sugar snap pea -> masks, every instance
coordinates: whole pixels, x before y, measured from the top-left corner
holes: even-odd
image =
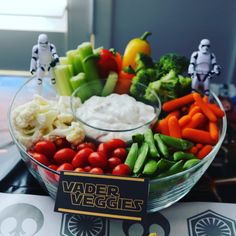
[[[139,146],[141,146],[144,141],[144,137],[143,134],[135,134],[132,136],[132,140],[134,143],[138,143]]]
[[[161,134],[160,133],[160,137],[166,145],[177,149],[178,150],[186,150],[190,149],[193,145],[193,143],[189,141],[182,139],[169,136]]]
[[[197,158],[193,155],[195,154],[189,153],[188,153],[181,151],[176,151],[173,155],[173,157],[174,161],[185,160],[195,159]]]
[[[161,154],[166,158],[170,157],[169,150],[165,143],[164,143],[160,137],[160,134],[155,134],[154,137],[155,142],[156,140],[156,144],[160,152],[160,154]]]
[[[157,168],[156,173],[160,173],[165,171],[167,170],[177,162],[167,160],[163,158],[161,158],[157,163]]]
[[[160,154],[159,154],[157,149],[155,145],[153,134],[152,130],[151,129],[147,129],[144,133],[144,139],[147,144],[148,144],[149,148],[149,153],[151,157],[156,159],[160,157]]]
[[[158,175],[157,177],[160,178],[168,176],[181,172],[183,169],[183,160],[181,160],[177,162],[173,165],[166,171],[165,172]]]
[[[131,146],[126,159],[125,161],[125,165],[126,163],[132,171],[133,169],[138,156],[138,145],[137,143],[133,143]]]
[[[136,161],[134,167],[133,172],[136,174],[140,173],[142,171],[143,167],[145,164],[148,154],[149,147],[147,143],[144,142],[141,147],[139,151],[139,153]]]
[[[157,161],[156,161],[152,159],[150,159],[145,165],[142,173],[145,175],[151,175],[155,173],[157,168]]]
[[[187,161],[186,161],[184,165],[183,166],[183,170],[186,170],[192,167],[201,161],[198,159],[191,159]]]

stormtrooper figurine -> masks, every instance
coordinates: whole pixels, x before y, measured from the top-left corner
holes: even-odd
[[[36,72],[37,79],[37,83],[41,90],[42,84],[42,80],[46,73],[48,73],[50,78],[51,78],[51,82],[54,86],[56,83],[56,81],[54,76],[53,69],[59,61],[59,57],[56,51],[56,46],[48,42],[48,38],[46,34],[40,34],[38,37],[38,44],[34,45],[32,49],[32,56],[31,60],[30,71],[32,75]]]
[[[192,53],[188,70],[188,72],[192,79],[192,91],[198,91],[200,85],[203,85],[204,93],[204,94],[208,96],[209,94],[209,82],[211,78],[215,75],[219,75],[220,73],[220,66],[216,64],[216,58],[214,54],[209,51],[210,45],[210,41],[207,39],[202,39],[199,46],[199,51],[196,51]]]

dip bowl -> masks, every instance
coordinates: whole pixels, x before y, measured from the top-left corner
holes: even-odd
[[[153,125],[157,120],[161,111],[161,103],[159,98],[153,90],[149,89],[149,91],[152,95],[152,103],[144,98],[143,94],[147,87],[143,84],[137,83],[136,87],[140,91],[137,96],[133,96],[133,94],[118,94],[113,92],[112,95],[110,89],[105,90],[109,81],[105,79],[101,80],[101,85],[96,81],[89,82],[84,84],[74,91],[71,97],[71,108],[76,120],[83,124],[87,137],[98,142],[106,142],[113,138],[119,138],[128,142],[132,140],[132,135],[140,133],[144,133],[145,130]],[[82,97],[82,105],[79,109],[75,109],[78,97]],[[89,90],[89,95],[84,93]]]
[[[147,211],[150,212],[158,211],[170,206],[182,198],[188,193],[201,177],[215,158],[223,142],[226,132],[227,121],[225,116],[221,119],[220,130],[220,135],[219,140],[210,153],[196,165],[182,172],[165,177],[156,179],[151,179],[149,182],[149,190],[147,206]],[[10,134],[19,151],[19,155],[26,165],[31,173],[50,196],[55,199],[58,186],[59,172],[51,169],[37,161],[27,153],[26,148],[17,140],[12,122],[12,112],[16,106],[23,104],[31,100],[37,92],[34,80],[29,80],[20,88],[13,98],[9,111],[8,117]],[[86,126],[96,131],[104,133],[112,132],[114,134],[134,132],[134,131],[138,133],[143,127],[149,127],[155,122],[159,114],[161,105],[158,96],[156,105],[151,104],[154,108],[156,116],[141,126],[138,126],[131,129],[123,130],[115,130],[97,127],[88,123],[76,116],[76,112],[72,109],[76,119]],[[52,99],[56,100],[56,93],[51,87],[46,85],[42,96],[48,99]],[[210,98],[223,110],[223,106],[217,96],[213,93],[211,93]],[[71,97],[71,104],[73,108],[74,98],[79,96],[79,90],[76,90]]]

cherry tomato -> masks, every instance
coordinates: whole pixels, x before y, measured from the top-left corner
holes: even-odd
[[[74,170],[74,167],[69,163],[64,163],[60,165],[57,170],[58,172],[66,170]]]
[[[107,160],[108,162],[108,166],[110,170],[111,168],[111,170],[116,166],[122,163],[121,159],[117,157],[112,157]]]
[[[52,164],[47,167],[56,171],[58,168],[58,166],[54,164]]]
[[[123,161],[125,161],[125,160],[127,156],[127,152],[125,148],[117,148],[112,152],[112,156],[118,157],[119,158]]]
[[[93,168],[92,167],[88,165],[89,166],[86,166],[83,168],[85,172],[91,172],[89,171]]]
[[[112,174],[115,175],[124,176],[128,176],[131,172],[131,171],[128,165],[124,164],[120,164],[118,165],[113,169]]]
[[[90,154],[94,152],[94,150],[90,148],[84,148],[77,152],[77,153],[74,157],[71,163],[72,163],[72,164],[75,168],[80,167],[82,168],[83,167],[87,165],[88,163],[88,158]]]
[[[88,158],[89,164],[94,167],[96,167],[105,168],[107,165],[107,160],[103,152],[94,152],[90,154]]]
[[[38,141],[34,146],[34,150],[35,152],[43,154],[49,158],[53,157],[54,153],[55,155],[56,149],[56,148],[55,144],[51,141],[47,140],[41,140],[43,141]]]
[[[79,167],[73,170],[76,172],[84,172],[86,171],[82,168]]]
[[[62,164],[68,162],[66,163],[70,163],[76,154],[76,153],[73,149],[69,148],[65,148],[58,150],[54,155],[53,159],[54,159],[57,164]]]
[[[28,151],[29,154],[36,160],[42,164],[46,166],[50,165],[51,163],[49,160],[44,154],[31,151]]]
[[[54,141],[55,147],[56,145],[57,150],[59,150],[63,148],[70,148],[71,146],[71,144],[64,138],[58,137],[60,138],[55,139]]]
[[[97,149],[97,152],[101,152],[104,153],[104,154],[107,158],[110,154],[107,146],[106,143],[100,143]]]
[[[90,173],[97,174],[104,174],[104,173],[103,169],[98,167],[95,167],[91,169],[90,172]]]
[[[94,143],[90,142],[84,142],[86,143],[82,143],[78,145],[76,149],[79,151],[80,150],[86,148],[90,148],[94,150],[95,152],[96,148],[96,147]]]
[[[126,145],[125,141],[124,141],[120,139],[112,139],[107,142],[106,143],[106,147],[107,147],[109,151],[113,151],[114,149],[121,148],[125,148],[126,146]]]

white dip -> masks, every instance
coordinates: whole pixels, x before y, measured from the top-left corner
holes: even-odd
[[[133,129],[143,125],[153,120],[156,115],[153,107],[137,101],[132,97],[126,94],[118,95],[120,94],[112,94],[106,97],[93,96],[82,104],[76,111],[76,116],[86,123],[94,127],[102,129],[113,130],[122,130]],[[108,140],[112,138],[120,138],[125,140],[129,140],[133,134],[142,133],[149,127],[147,126],[127,132],[112,132],[102,131],[85,126],[84,128],[87,135],[96,139],[103,142]]]

